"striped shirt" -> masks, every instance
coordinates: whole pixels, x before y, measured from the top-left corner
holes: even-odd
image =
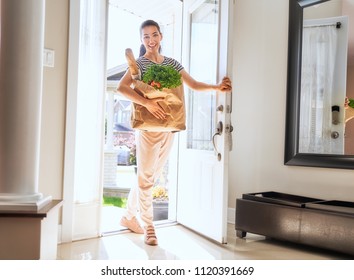
[[[137,64],[143,77],[147,70],[151,65],[158,64],[142,56],[137,59]],[[171,66],[176,70],[179,72],[183,70],[184,68],[177,60],[165,56],[163,62],[160,64],[157,65],[170,66]]]

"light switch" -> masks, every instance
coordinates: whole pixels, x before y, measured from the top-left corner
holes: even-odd
[[[48,67],[54,67],[54,56],[55,54],[54,50],[48,49],[44,49],[43,56],[43,66]]]

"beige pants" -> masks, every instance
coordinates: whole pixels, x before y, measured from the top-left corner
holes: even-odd
[[[140,211],[140,216],[144,226],[153,224],[152,188],[157,180],[160,176],[164,166],[166,163],[173,144],[174,133],[168,132],[158,132],[140,131],[140,130],[136,132],[136,142],[137,150],[136,148],[137,164],[137,185],[133,186],[129,194],[127,206],[127,212],[125,216],[129,219],[137,215],[138,208]]]

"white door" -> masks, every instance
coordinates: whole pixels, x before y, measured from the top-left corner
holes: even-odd
[[[205,92],[194,92],[186,88],[187,131],[180,133],[179,152],[178,186],[177,203],[177,221],[185,226],[221,243],[226,243],[227,217],[228,169],[228,158],[231,142],[230,116],[231,112],[231,93]],[[218,83],[224,76],[232,74],[228,70],[229,39],[229,20],[232,7],[229,0],[214,1],[202,0],[186,0],[184,4],[184,29],[183,64],[189,72],[195,79],[208,83]]]

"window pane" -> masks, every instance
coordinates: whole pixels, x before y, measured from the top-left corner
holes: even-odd
[[[215,79],[217,72],[217,62],[218,22],[218,6],[216,1],[204,1],[206,2],[192,13],[190,67],[190,73],[196,80],[208,83],[216,83]],[[191,149],[208,150],[213,150],[212,140],[215,124],[215,92],[198,92],[190,91],[188,97],[188,115],[187,148]]]

